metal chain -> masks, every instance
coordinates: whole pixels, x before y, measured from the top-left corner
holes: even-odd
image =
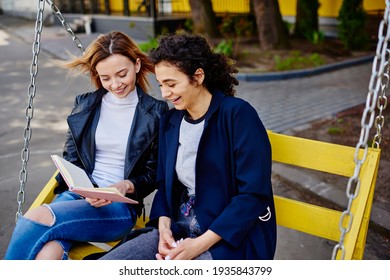
[[[386,57],[384,65],[384,73],[382,78],[382,82],[377,102],[377,107],[379,111],[378,115],[376,118],[374,123],[377,130],[377,131],[373,139],[372,147],[380,149],[380,145],[382,140],[382,128],[384,127],[384,123],[385,119],[384,120],[383,112],[387,107],[387,101],[386,92],[388,88],[390,80],[390,74],[389,76],[390,68],[389,60],[390,58],[390,51],[388,48],[386,51]]]
[[[52,10],[54,14],[60,21],[63,27],[68,33],[72,38],[73,41],[76,45],[81,51],[83,54],[85,50],[81,42],[77,36],[75,34],[72,29],[70,25],[64,18],[62,14],[56,5],[50,0],[46,0],[49,6],[50,5]]]
[[[40,0],[38,0],[38,9],[35,27],[35,35],[32,50],[33,56],[30,68],[30,84],[28,88],[28,97],[29,97],[25,115],[27,120],[23,135],[24,141],[24,146],[21,153],[22,167],[19,173],[19,177],[20,187],[17,196],[18,208],[16,213],[15,222],[16,222],[22,214],[22,210],[25,199],[25,188],[28,174],[27,167],[30,153],[29,146],[32,135],[31,121],[34,113],[34,106],[33,102],[36,94],[36,80],[38,73],[38,57],[40,52],[41,42],[41,35],[43,27],[43,18],[45,6],[45,0]],[[84,48],[81,42],[73,32],[68,22],[63,17],[61,13],[51,0],[46,0],[46,1],[52,8],[53,12],[60,20],[62,25],[71,36],[76,45],[81,51],[83,54]]]
[[[388,47],[388,43],[390,39],[390,24],[389,20],[390,0],[386,0],[386,7],[383,20],[381,21],[378,32],[378,42],[375,56],[373,62],[372,70],[366,102],[361,121],[361,131],[359,140],[357,144],[354,157],[355,167],[353,176],[349,178],[347,186],[346,193],[348,200],[348,205],[342,214],[339,223],[339,228],[341,232],[339,243],[334,247],[332,259],[336,259],[338,253],[341,251],[341,259],[345,258],[345,251],[344,240],[352,225],[353,217],[351,209],[354,199],[358,196],[360,187],[360,174],[361,168],[366,158],[368,151],[368,141],[370,130],[375,123],[376,133],[373,140],[372,147],[379,149],[382,137],[382,129],[384,125],[384,120],[383,111],[387,106],[387,100],[386,93],[389,83],[389,59],[390,51]],[[362,148],[365,151],[360,159],[359,152]],[[379,111],[378,115],[375,119],[375,110],[377,107]]]
[[[29,87],[28,88],[28,103],[25,114],[26,118],[26,125],[23,136],[24,140],[24,146],[21,153],[22,167],[19,174],[20,187],[17,196],[18,208],[15,219],[16,223],[18,219],[22,214],[22,210],[23,204],[25,200],[25,186],[27,179],[28,172],[27,169],[27,165],[29,158],[29,144],[31,139],[32,133],[31,121],[33,117],[34,109],[33,103],[36,92],[36,79],[38,72],[38,57],[40,50],[40,43],[41,35],[43,24],[43,16],[45,5],[45,0],[38,0],[38,11],[35,26],[35,36],[33,44],[32,49],[33,56],[32,61],[30,68],[30,74],[31,78]]]

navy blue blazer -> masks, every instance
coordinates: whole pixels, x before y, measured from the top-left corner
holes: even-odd
[[[214,259],[273,259],[276,246],[276,224],[271,177],[271,148],[267,133],[255,109],[247,102],[235,97],[225,96],[221,91],[214,91],[208,112],[206,113],[204,131],[200,140],[196,163],[196,186],[195,190],[196,198],[194,209],[203,233],[209,229],[221,236],[223,239],[209,249]],[[176,222],[183,185],[179,184],[175,170],[180,124],[186,112],[172,109],[163,116],[160,122],[159,153],[157,177],[159,188],[155,196],[150,215],[151,225],[161,216],[166,216],[172,218],[172,224],[171,228],[175,236],[180,235]]]

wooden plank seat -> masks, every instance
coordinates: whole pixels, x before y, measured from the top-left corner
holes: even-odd
[[[351,147],[302,138],[269,132],[268,133],[271,142],[273,161],[294,166],[315,170],[346,177],[350,177],[354,174],[355,166],[354,160],[355,148]],[[278,225],[330,240],[339,241],[341,233],[340,228],[340,220],[342,212],[332,209],[288,198],[275,195],[276,217]],[[344,259],[362,259],[364,252],[376,179],[379,165],[380,150],[369,148],[366,159],[361,169],[359,176],[361,182],[358,196],[354,200],[351,209],[353,217],[350,229],[346,235],[344,241],[345,254]],[[105,244],[97,243],[85,243],[74,246],[69,254],[71,259],[82,259],[87,255],[98,252],[106,251],[117,243],[115,242]],[[53,190],[56,185],[55,173],[30,207],[36,207],[44,203],[50,202],[54,197]],[[137,227],[143,227],[144,223],[140,218],[137,222]],[[341,259],[340,251],[336,258]],[[361,156],[364,151],[359,151]]]

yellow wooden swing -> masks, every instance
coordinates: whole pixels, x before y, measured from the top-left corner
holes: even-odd
[[[275,195],[276,219],[278,225],[311,235],[338,242],[333,250],[332,259],[359,259],[363,258],[372,204],[380,157],[381,128],[384,121],[382,113],[387,104],[385,93],[387,86],[382,82],[382,77],[386,78],[388,85],[389,69],[387,58],[389,51],[387,47],[388,38],[383,36],[383,29],[389,25],[389,16],[387,12],[380,26],[377,53],[374,59],[373,70],[370,82],[366,105],[362,119],[362,129],[359,141],[355,148],[351,147],[280,134],[269,131],[268,133],[272,147],[272,158],[274,162],[320,171],[349,178],[346,193],[348,200],[347,209],[341,211]],[[82,259],[89,254],[107,251],[119,241],[108,243],[81,243],[74,246],[68,255],[72,259]],[[31,208],[51,202],[55,195],[53,191],[57,183],[54,174],[32,204]],[[375,120],[377,131],[371,149],[367,144],[368,135],[374,121],[376,107],[379,108],[379,114]],[[47,0],[56,11],[57,16],[63,19],[60,13],[51,1]],[[136,227],[141,227],[145,226],[145,221],[138,219]],[[24,194],[25,180],[21,180],[21,189]],[[26,167],[27,160],[23,159],[23,167]],[[75,39],[74,33],[67,29],[71,34]],[[20,207],[16,216],[21,214]]]

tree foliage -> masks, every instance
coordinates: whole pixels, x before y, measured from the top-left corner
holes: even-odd
[[[296,8],[296,18],[294,30],[294,34],[299,37],[309,39],[307,40],[313,41],[316,35],[319,31],[318,10],[320,5],[318,0],[298,0]]]
[[[338,19],[339,23],[338,28],[339,38],[343,41],[345,49],[350,50],[361,50],[366,48],[369,40],[368,36],[365,30],[366,17],[366,13],[363,7],[363,0],[343,0],[342,5],[340,9]]]

